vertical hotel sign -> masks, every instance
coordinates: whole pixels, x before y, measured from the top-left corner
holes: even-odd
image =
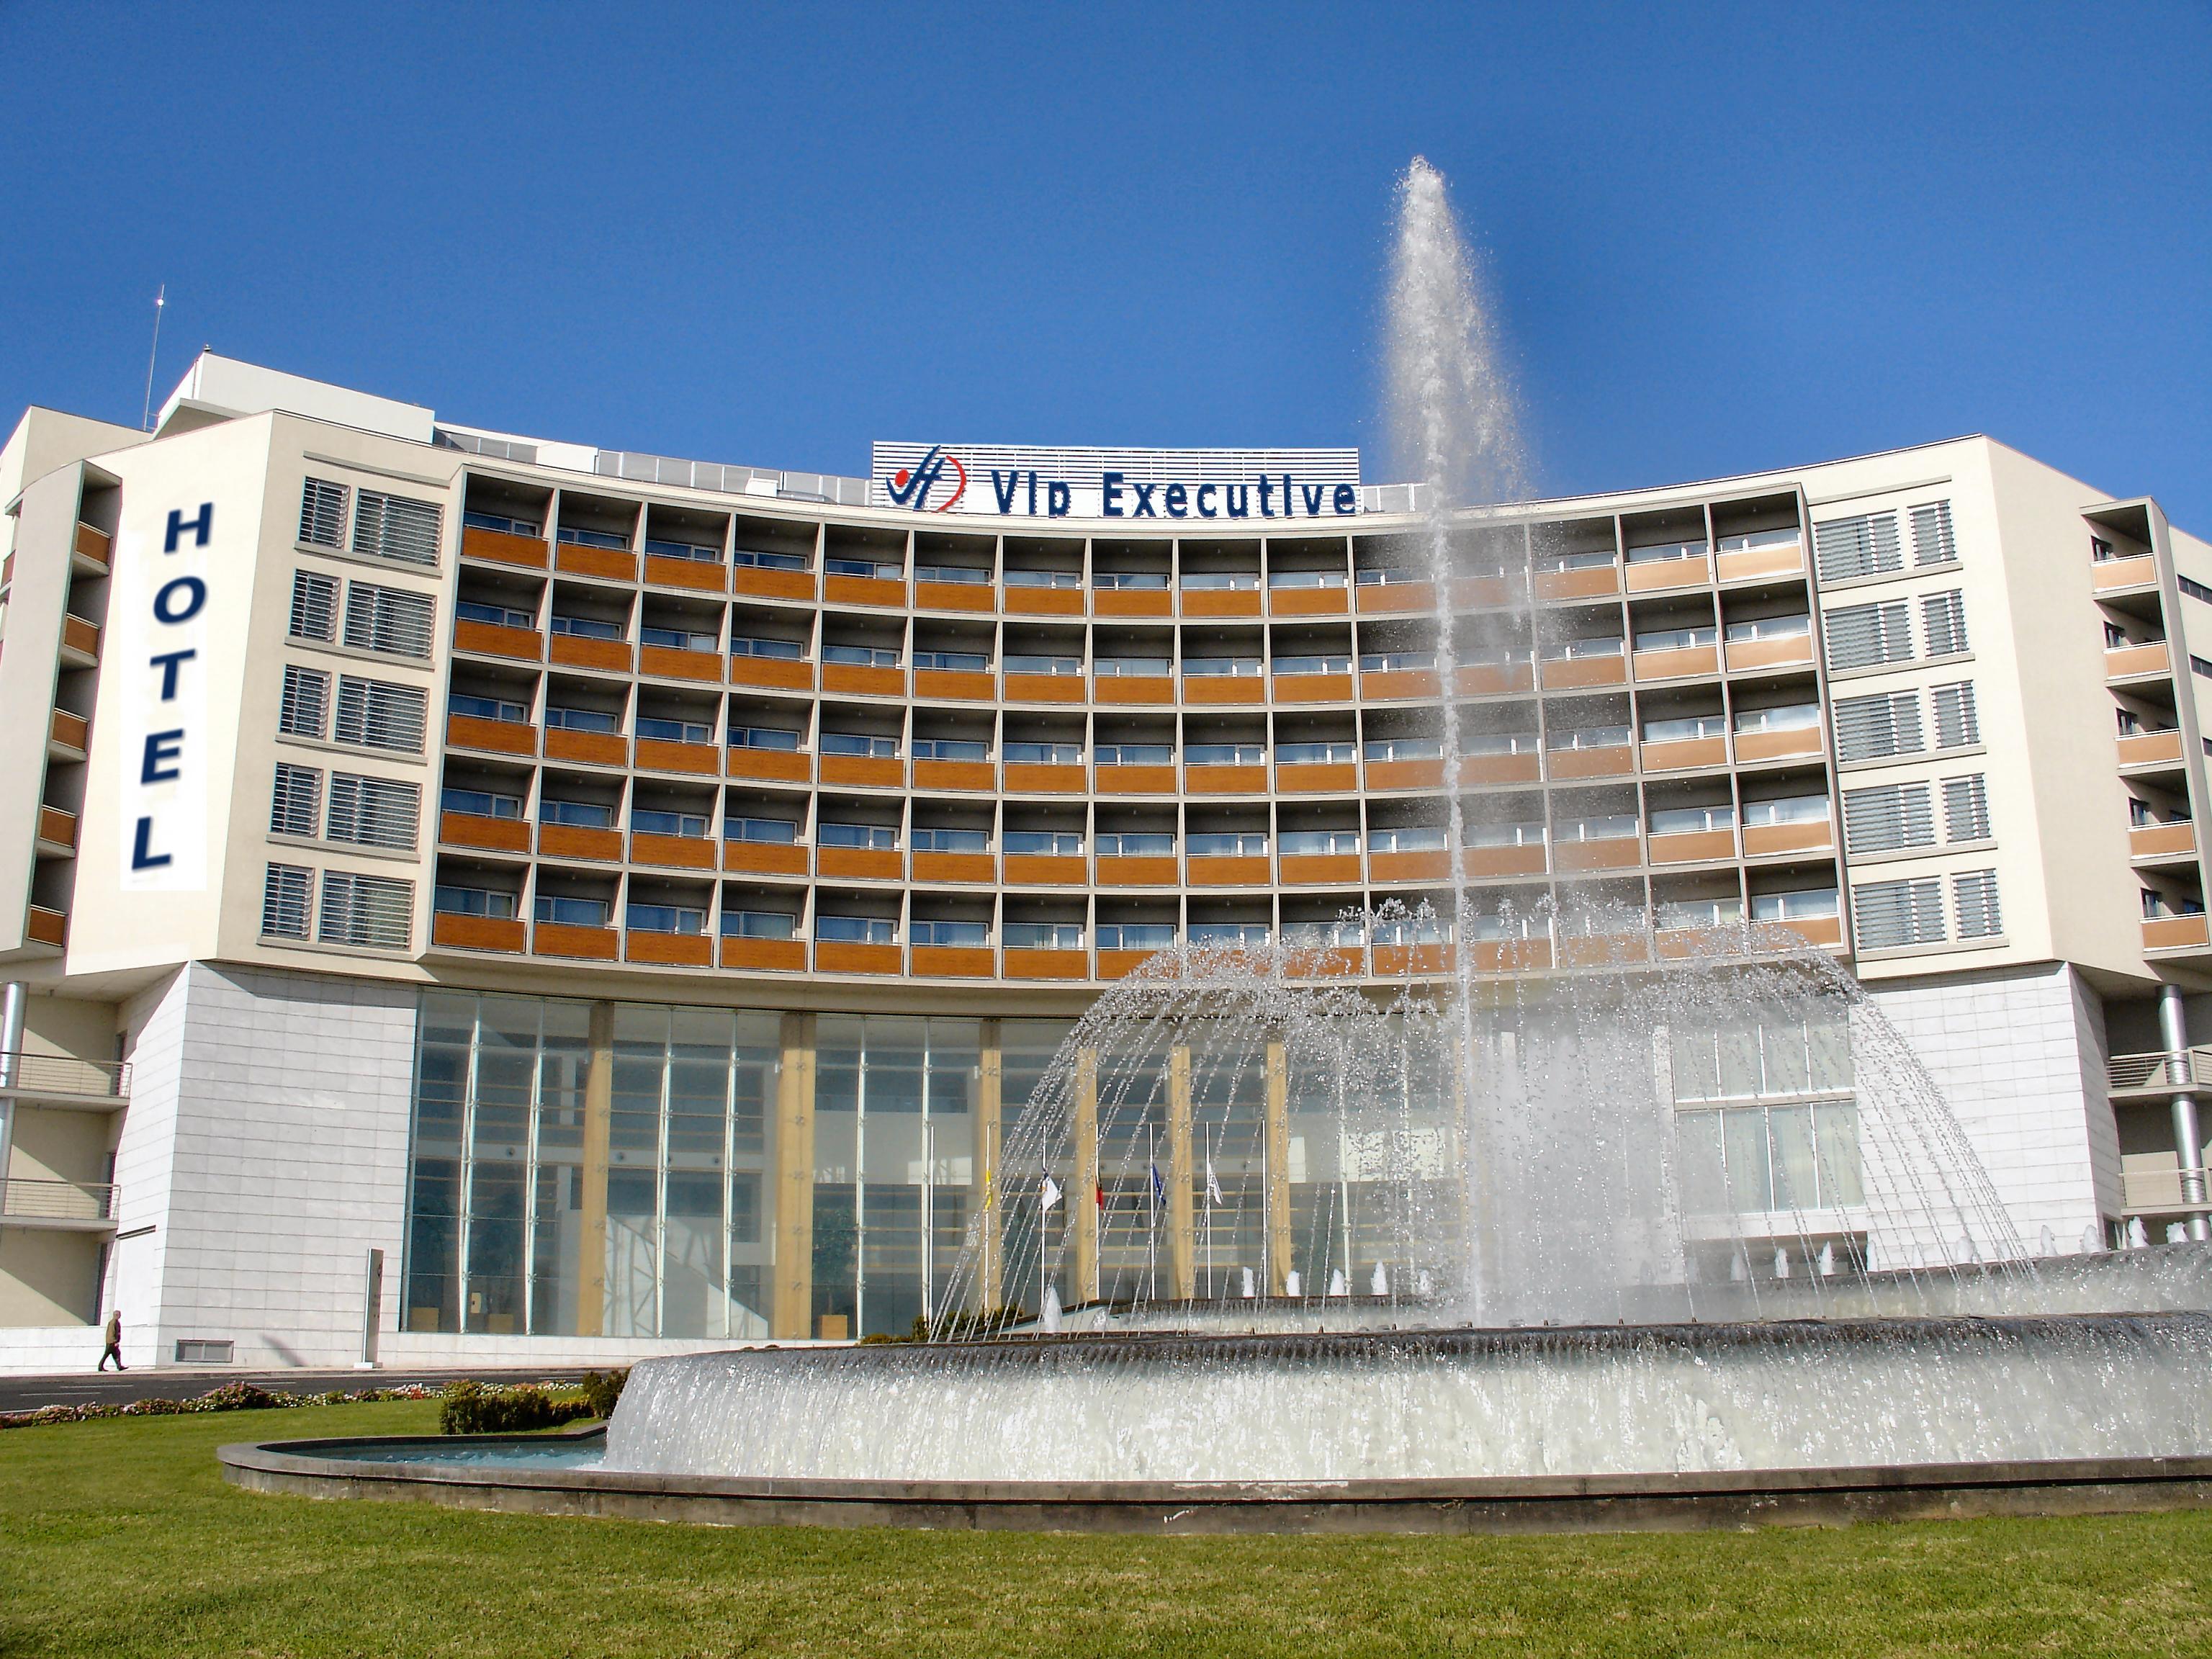
[[[119,562],[133,577],[121,599],[118,657],[109,672],[117,677],[125,719],[118,753],[123,890],[146,892],[204,891],[207,883],[207,805],[210,757],[206,722],[210,594],[214,562],[215,504],[206,501],[167,509],[158,543],[136,537],[118,549]]]

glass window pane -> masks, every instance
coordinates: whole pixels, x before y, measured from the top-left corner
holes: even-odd
[[[1677,1180],[1683,1212],[1692,1215],[1713,1215],[1726,1212],[1728,1205],[1722,1140],[1721,1114],[1711,1110],[1679,1114],[1676,1119]]]
[[[1865,1203],[1856,1109],[1851,1102],[1820,1105],[1814,1110],[1822,1205],[1833,1207],[1856,1206]]]
[[[1762,1023],[1761,1030],[1765,1091],[1770,1094],[1801,1094],[1809,1088],[1809,1068],[1804,1023],[1794,1015],[1769,1015]]]
[[[1818,1206],[1818,1183],[1815,1177],[1813,1121],[1809,1106],[1773,1107],[1768,1113],[1775,1184],[1775,1207],[1802,1210]]]
[[[1765,1212],[1774,1207],[1765,1112],[1755,1109],[1723,1112],[1726,1169],[1731,1209],[1739,1212]]]

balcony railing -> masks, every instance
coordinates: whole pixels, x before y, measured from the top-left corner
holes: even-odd
[[[0,1217],[11,1220],[100,1223],[112,1219],[118,1188],[112,1184],[83,1183],[51,1179],[11,1178],[0,1183]]]
[[[21,1096],[125,1101],[129,1098],[131,1072],[129,1064],[88,1061],[68,1056],[16,1052],[0,1054],[0,1091]]]
[[[2194,1047],[2184,1052],[2115,1054],[2108,1061],[2109,1083],[2112,1091],[2147,1091],[2200,1090],[2212,1091],[2212,1047]]]

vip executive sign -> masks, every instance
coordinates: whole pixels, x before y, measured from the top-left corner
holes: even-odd
[[[921,514],[1200,522],[1341,519],[1361,512],[1357,449],[1258,451],[1104,449],[1042,449],[1011,446],[956,446],[880,442],[873,446],[872,482],[877,503]]]

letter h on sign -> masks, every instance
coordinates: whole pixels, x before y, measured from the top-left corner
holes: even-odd
[[[200,504],[196,517],[188,520],[184,518],[181,509],[172,509],[167,515],[164,548],[165,555],[177,552],[181,538],[188,532],[192,532],[195,546],[205,547],[211,533],[213,503],[207,501]]]

